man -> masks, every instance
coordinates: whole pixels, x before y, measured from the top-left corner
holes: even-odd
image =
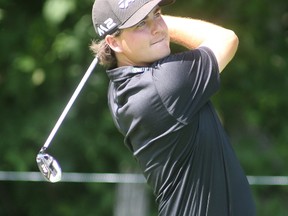
[[[98,43],[92,42],[91,49],[95,52],[101,63],[107,67],[107,73],[110,79],[110,83],[108,96],[110,109],[116,126],[125,137],[124,141],[138,162],[148,183],[154,190],[160,216],[255,216],[255,210],[248,182],[232,149],[226,134],[210,101],[211,96],[219,90],[220,74],[233,57],[238,47],[238,39],[234,32],[216,25],[195,19],[166,16],[161,14],[161,6],[171,4],[173,0],[96,0],[92,9],[93,23],[96,31],[102,40]],[[186,47],[187,51],[181,53],[171,54],[170,47],[170,41]]]

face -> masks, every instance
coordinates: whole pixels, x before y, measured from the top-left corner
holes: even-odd
[[[170,54],[170,40],[167,26],[162,17],[161,11],[159,6],[157,6],[141,21],[133,27],[122,30],[120,35],[115,38],[118,47],[115,51],[118,62],[118,66],[147,66],[152,63]]]

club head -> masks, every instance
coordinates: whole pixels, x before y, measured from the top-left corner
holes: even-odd
[[[62,176],[62,171],[60,166],[58,162],[51,156],[43,151],[41,151],[37,154],[36,161],[39,168],[39,169],[47,181],[54,183],[60,181]]]

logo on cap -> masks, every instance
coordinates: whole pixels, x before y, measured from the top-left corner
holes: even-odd
[[[116,26],[116,24],[113,20],[112,18],[108,18],[104,23],[104,25],[99,25],[97,28],[99,35],[99,36],[103,36],[104,34],[109,32],[111,30]]]
[[[120,9],[127,9],[130,3],[134,2],[136,0],[120,0],[118,4]]]

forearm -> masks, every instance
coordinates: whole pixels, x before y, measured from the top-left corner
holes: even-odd
[[[164,15],[163,17],[168,27],[170,36],[172,42],[179,44],[187,48],[191,49],[199,47],[204,41],[211,40],[215,40],[218,38],[220,39],[226,36],[229,30],[211,23],[205,21],[189,18],[176,17]]]
[[[175,17],[164,15],[163,17],[168,27],[170,36],[171,42],[178,44],[185,47],[189,49],[193,49],[202,46],[206,46],[212,49],[217,59],[219,66],[221,72],[223,69],[234,56],[238,46],[238,38],[233,31],[230,30],[211,23],[199,20],[188,18]]]

